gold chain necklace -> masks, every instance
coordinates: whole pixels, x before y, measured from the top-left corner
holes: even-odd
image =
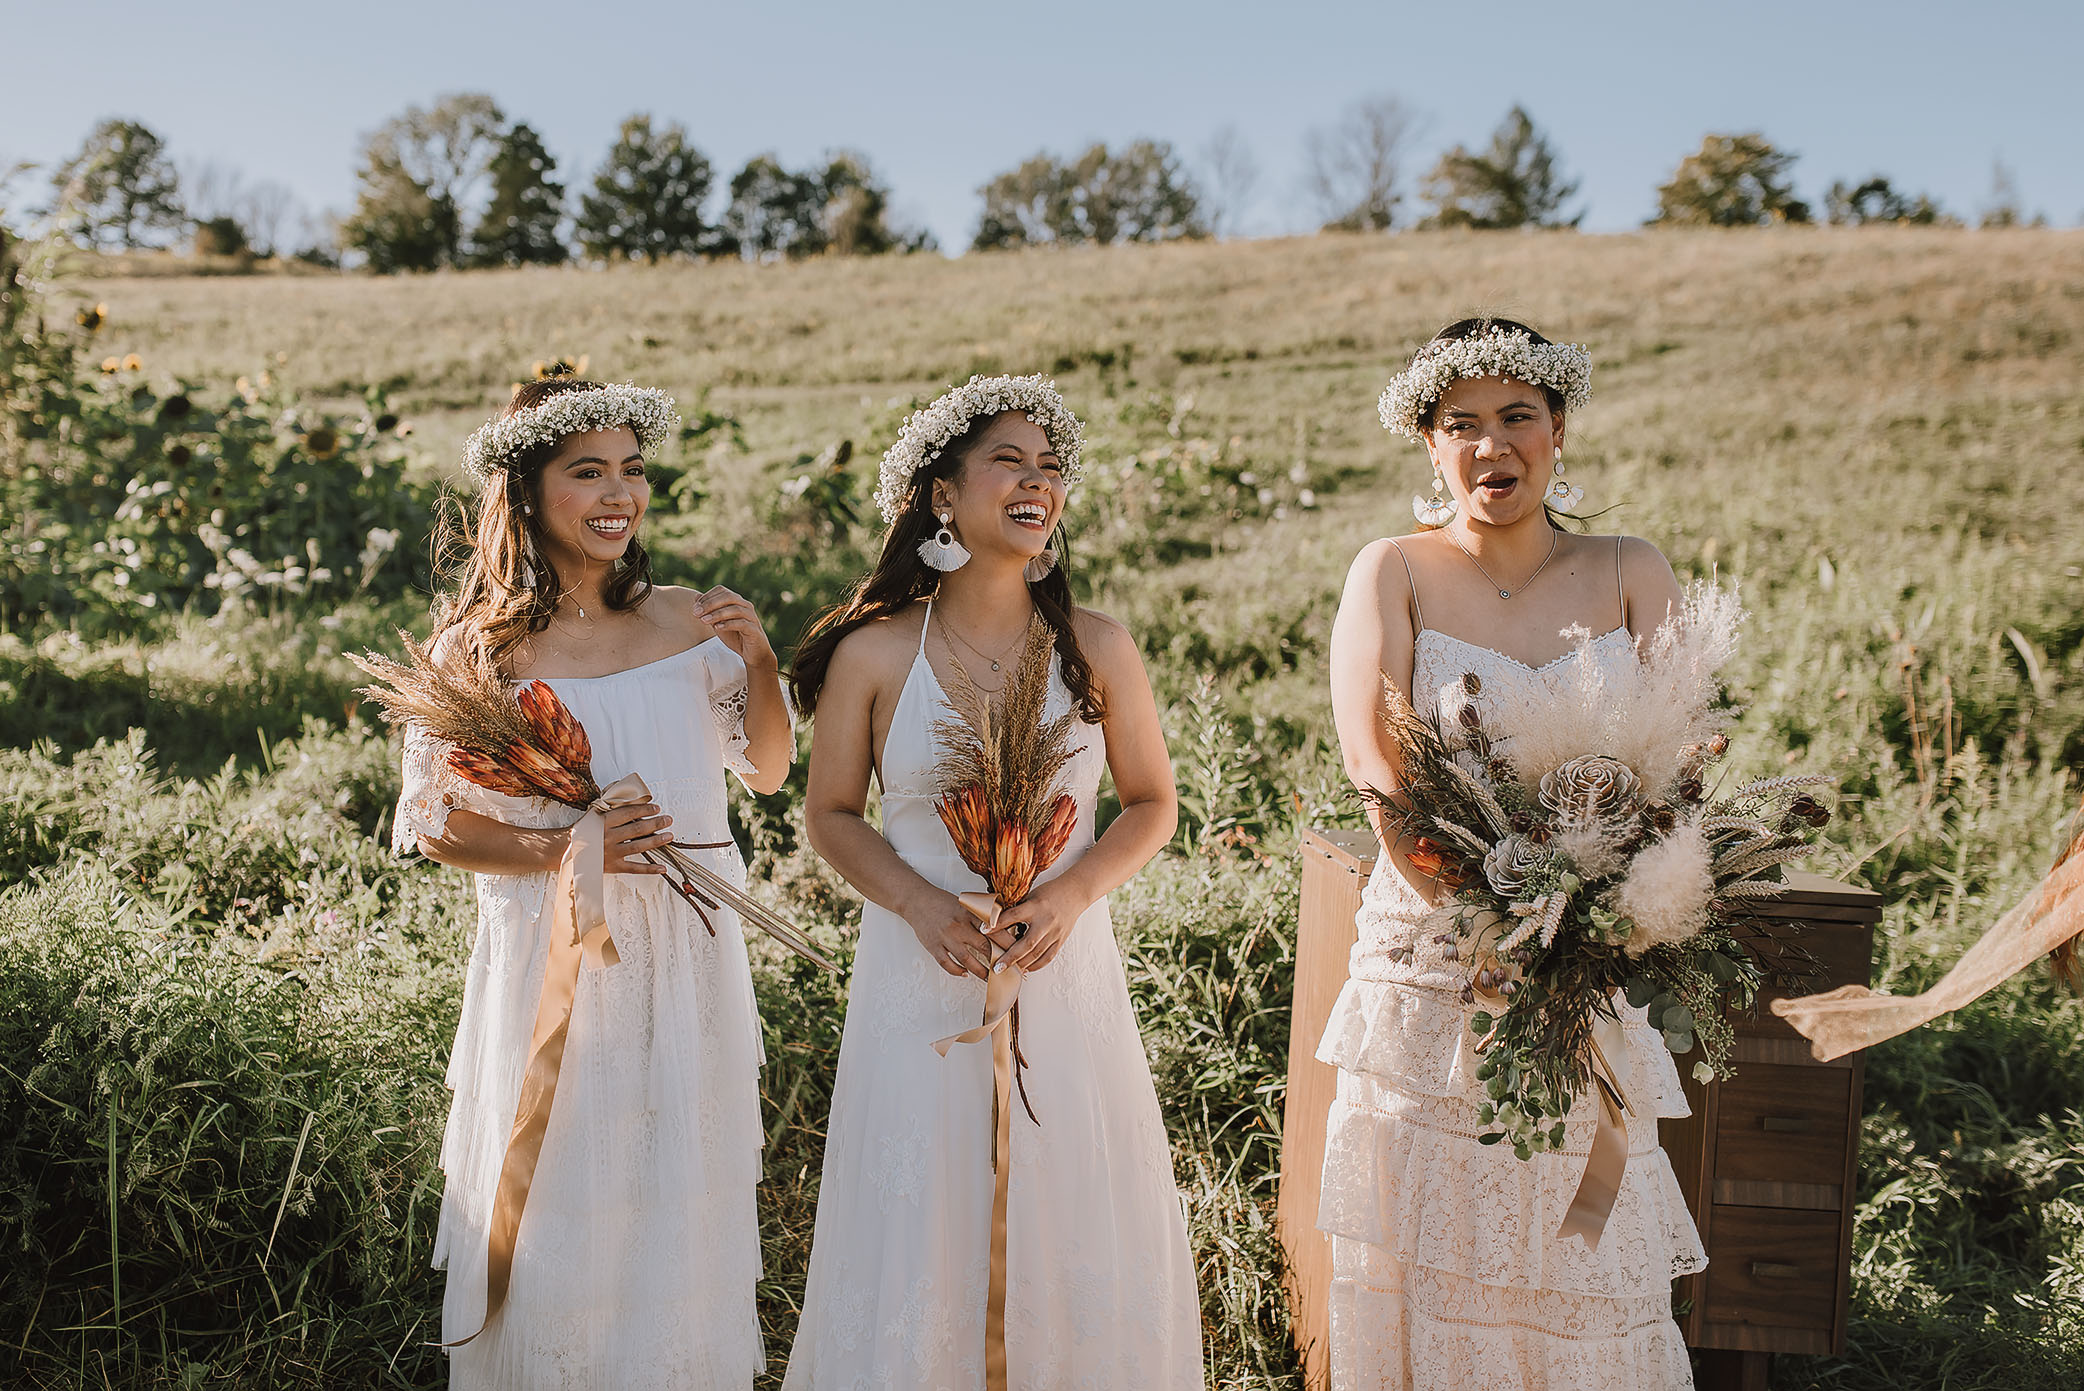
[[[1508,588],[1497,581],[1450,529],[1444,528],[1450,540],[1461,551],[1496,590],[1501,600],[1510,600],[1533,584],[1556,553],[1560,534],[1552,526],[1551,531],[1551,545],[1548,552],[1532,574],[1515,589]]]
[[[953,623],[944,617],[944,629],[977,657],[988,662],[993,672],[1000,672],[1002,668],[1001,660],[995,659],[960,634]],[[1019,641],[1024,641],[1027,631],[1027,625],[1023,625]]]

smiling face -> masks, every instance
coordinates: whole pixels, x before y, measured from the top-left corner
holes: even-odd
[[[635,433],[625,426],[567,436],[536,476],[534,525],[538,544],[562,574],[571,577],[609,566],[625,553],[648,506],[650,487]]]
[[[1552,413],[1541,388],[1508,377],[1462,378],[1450,384],[1437,403],[1433,425],[1425,431],[1426,445],[1435,468],[1443,475],[1464,519],[1504,527],[1540,511],[1564,434],[1563,417]]]
[[[1061,464],[1043,429],[1019,411],[1000,412],[980,431],[954,478],[934,483],[933,500],[934,514],[951,513],[953,530],[973,556],[1017,558],[1022,564],[1043,551],[1062,514],[1066,493]]]

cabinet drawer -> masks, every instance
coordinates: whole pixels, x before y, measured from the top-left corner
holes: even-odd
[[[1836,1316],[1842,1263],[1840,1213],[1717,1205],[1712,1212],[1712,1241],[1703,1297],[1707,1322],[1829,1332]]]
[[[1718,1183],[1739,1182],[1843,1186],[1854,1124],[1851,1093],[1853,1072],[1846,1068],[1744,1062],[1720,1087],[1716,1129],[1715,1174]]]

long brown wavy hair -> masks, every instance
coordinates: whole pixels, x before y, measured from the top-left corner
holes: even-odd
[[[914,473],[902,512],[892,524],[876,564],[845,599],[814,617],[796,650],[790,669],[790,687],[799,710],[813,711],[827,675],[832,654],[843,638],[865,624],[894,615],[936,593],[941,576],[918,556],[918,547],[940,527],[931,507],[933,482],[954,479],[994,416],[981,416],[940,450],[939,457]],[[1029,581],[1028,590],[1037,610],[1052,629],[1062,677],[1082,720],[1096,724],[1105,717],[1104,693],[1074,634],[1073,617],[1075,605],[1067,573],[1069,555],[1061,523],[1053,542],[1060,560],[1041,581]]]
[[[439,641],[453,629],[464,661],[481,662],[498,671],[509,671],[509,659],[528,637],[547,628],[564,587],[543,545],[539,519],[528,512],[539,500],[540,472],[564,444],[561,438],[530,449],[492,472],[473,504],[457,499],[445,509],[437,535],[437,571],[455,587],[437,603],[432,640]],[[651,590],[650,560],[634,535],[604,593],[611,610],[633,610],[642,604]],[[557,377],[520,385],[501,414],[504,419],[567,392],[597,389],[597,382]],[[534,585],[525,581],[532,565]]]

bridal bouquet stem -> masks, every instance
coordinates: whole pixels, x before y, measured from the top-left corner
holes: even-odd
[[[953,717],[936,720],[932,733],[941,753],[936,810],[966,866],[986,882],[988,892],[960,894],[961,901],[991,933],[1004,911],[1025,900],[1037,879],[1063,854],[1076,823],[1076,800],[1061,788],[1061,777],[1071,758],[1072,712],[1050,719],[1047,708],[1054,649],[1054,631],[1037,615],[1031,615],[1023,650],[995,704],[957,661],[946,694]],[[1002,963],[1002,949],[994,942],[981,1024],[934,1043],[942,1057],[956,1043],[992,1042],[994,1083],[994,1196],[986,1320],[986,1391],[1002,1391],[1008,1384],[1005,1337],[1007,1285],[1006,1247],[1012,1093],[1016,1088],[1030,1120],[1039,1123],[1024,1087],[1025,1060],[1019,1048],[1019,992],[1022,970]]]
[[[1621,674],[1581,659],[1561,692],[1492,692],[1471,672],[1427,715],[1390,687],[1387,720],[1402,757],[1397,790],[1363,793],[1412,850],[1409,859],[1452,895],[1430,915],[1431,940],[1464,973],[1463,1001],[1485,1005],[1471,1017],[1483,1054],[1483,1143],[1508,1143],[1522,1160],[1564,1144],[1564,1117],[1588,1086],[1597,1087],[1606,1117],[1628,1107],[1622,1059],[1608,1057],[1618,1039],[1616,995],[1643,1009],[1674,1057],[1693,1055],[1696,1079],[1725,1075],[1732,1038],[1722,1007],[1749,1007],[1765,983],[1780,984],[1797,952],[1755,950],[1769,934],[1747,909],[1784,891],[1782,866],[1804,855],[1829,813],[1815,793],[1828,779],[1810,776],[1763,778],[1719,794],[1709,777],[1727,749],[1720,670],[1733,652],[1742,613],[1734,594],[1698,583]]]

